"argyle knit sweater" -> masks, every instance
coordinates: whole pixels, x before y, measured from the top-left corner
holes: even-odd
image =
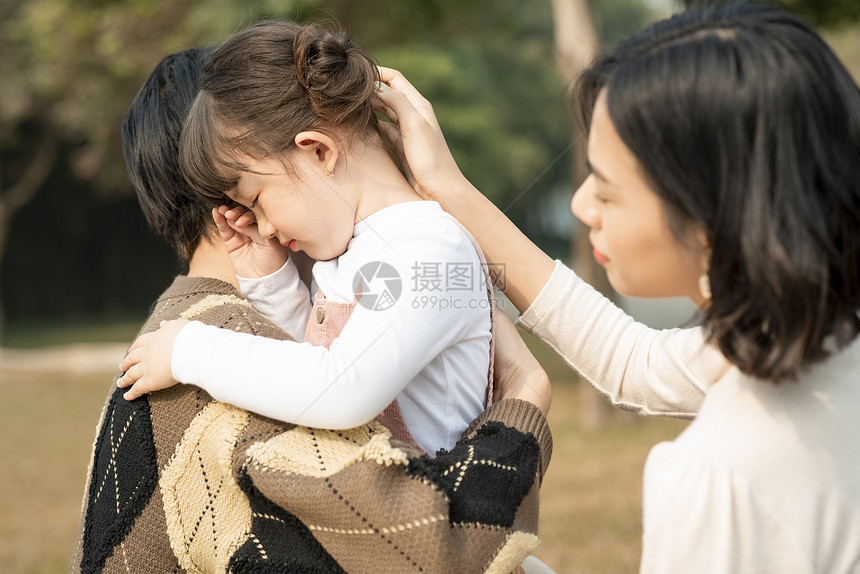
[[[387,430],[376,422],[345,431],[311,429],[268,419],[217,401],[195,386],[179,385],[128,402],[113,384],[97,428],[84,497],[80,531],[70,571],[81,573],[369,572],[511,572],[537,544],[538,489],[551,455],[552,440],[545,418],[530,402],[505,400],[488,409],[472,424],[455,447],[431,459],[392,439]],[[158,300],[141,333],[155,330],[161,320],[188,318],[239,331],[281,339],[287,336],[256,310],[230,285],[214,279],[179,276]]]

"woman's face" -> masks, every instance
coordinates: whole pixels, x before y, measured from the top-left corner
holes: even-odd
[[[637,160],[618,135],[610,119],[604,90],[595,105],[588,144],[588,159],[591,173],[574,195],[571,206],[573,213],[590,228],[589,238],[594,250],[594,257],[606,270],[610,284],[621,294],[636,297],[659,297],[688,296],[701,307],[705,302],[698,289],[698,279],[704,268],[706,245],[703,233],[695,227],[688,236],[693,239],[683,244],[674,236],[667,222],[667,215],[663,203],[645,178]]]

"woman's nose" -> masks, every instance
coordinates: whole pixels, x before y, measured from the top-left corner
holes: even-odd
[[[599,226],[599,210],[594,195],[593,176],[589,176],[575,192],[571,201],[571,210],[574,216],[581,220],[587,226],[593,228]]]

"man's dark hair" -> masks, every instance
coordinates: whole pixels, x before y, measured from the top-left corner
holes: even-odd
[[[206,48],[195,48],[167,56],[157,65],[136,96],[125,118],[122,128],[123,151],[128,174],[143,212],[151,229],[170,244],[185,262],[189,261],[201,239],[207,236],[214,228],[209,209],[189,187],[179,170],[179,144],[184,121],[197,93],[200,75],[211,50]]]

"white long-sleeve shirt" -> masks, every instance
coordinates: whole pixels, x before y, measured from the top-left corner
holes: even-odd
[[[370,421],[396,398],[406,424],[419,446],[428,452],[453,447],[458,436],[485,407],[489,362],[490,312],[482,266],[473,245],[461,226],[434,202],[420,201],[388,206],[357,224],[346,252],[335,260],[314,264],[313,278],[329,301],[350,302],[355,298],[354,281],[358,272],[368,263],[385,262],[394,268],[400,280],[401,293],[392,307],[375,311],[359,302],[341,334],[328,349],[308,344],[268,339],[194,323],[182,329],[175,343],[172,359],[173,376],[179,381],[200,386],[217,399],[279,420],[321,428],[350,428]],[[254,302],[282,292],[284,284],[292,285],[288,299],[305,302],[286,305],[293,312],[309,313],[308,296],[289,267],[258,285]],[[278,324],[285,324],[275,305],[264,309]],[[387,281],[371,281],[370,290],[380,291]]]
[[[654,330],[637,323],[558,262],[554,273],[538,297],[520,319],[522,325],[549,344],[615,405],[646,414],[699,415],[675,441],[660,443],[653,448],[645,466],[642,573],[765,573],[860,572],[860,415],[860,340],[801,375],[798,381],[776,385],[741,374],[712,346],[703,344],[701,329]]]

